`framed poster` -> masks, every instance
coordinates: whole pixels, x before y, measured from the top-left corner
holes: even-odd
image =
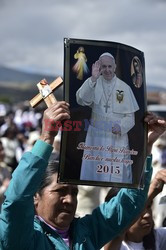
[[[121,43],[78,39],[64,38],[64,92],[65,100],[70,103],[71,120],[64,122],[62,128],[62,139],[60,157],[60,162],[59,181],[65,183],[106,186],[132,187],[135,188],[141,186],[141,179],[144,168],[144,164],[146,156],[147,134],[147,129],[144,120],[146,109],[146,94],[145,71],[144,53],[137,49]]]

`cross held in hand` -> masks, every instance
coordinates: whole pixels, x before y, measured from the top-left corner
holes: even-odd
[[[54,90],[60,86],[63,82],[62,78],[60,77],[57,78],[57,79],[53,81],[49,86],[48,82],[45,79],[41,80],[37,85],[38,88],[40,93],[35,96],[35,97],[30,100],[30,104],[33,108],[35,107],[44,100],[47,106],[48,107],[57,102],[57,101],[53,93]]]

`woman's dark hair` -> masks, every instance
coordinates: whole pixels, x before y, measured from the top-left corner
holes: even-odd
[[[162,227],[166,227],[166,217],[165,217],[162,223]]]
[[[145,249],[146,250],[155,250],[156,249],[155,244],[155,240],[154,227],[152,227],[151,231],[147,236],[146,234],[143,238],[143,245]]]
[[[59,165],[59,161],[54,160],[50,160],[47,167],[44,175],[42,179],[41,183],[37,192],[40,195],[42,195],[42,192],[44,188],[51,184],[52,180],[52,178],[53,174],[54,174],[58,173]]]
[[[110,189],[107,194],[105,198],[105,202],[107,202],[111,200],[111,199],[117,195],[121,188],[114,187]]]

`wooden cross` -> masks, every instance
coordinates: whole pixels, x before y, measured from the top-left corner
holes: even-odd
[[[30,100],[30,104],[33,108],[35,107],[44,100],[47,106],[48,107],[52,105],[52,104],[57,102],[57,101],[53,93],[53,91],[63,83],[63,81],[61,77],[58,77],[57,79],[53,81],[49,86],[48,82],[45,79],[41,80],[37,85],[38,88],[40,93],[35,96],[35,97]]]

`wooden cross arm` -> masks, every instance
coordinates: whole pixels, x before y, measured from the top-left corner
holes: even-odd
[[[41,93],[38,94],[33,98],[30,100],[30,104],[33,108],[37,106],[37,105],[43,101],[43,98],[44,99],[47,105],[48,106],[52,105],[50,104],[56,101],[55,97],[54,97],[53,93],[51,93],[50,92],[49,97],[50,98],[46,97],[45,100]],[[52,92],[58,87],[63,83],[63,81],[61,77],[58,77],[57,79],[52,82],[49,86],[50,87]],[[43,88],[40,85],[42,84],[40,83],[45,80],[42,80],[41,82],[40,81],[37,85],[40,91]]]

